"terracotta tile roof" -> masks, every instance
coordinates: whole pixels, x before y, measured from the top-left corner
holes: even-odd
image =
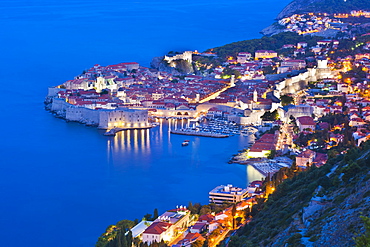
[[[303,117],[298,117],[297,119],[300,123],[302,125],[314,125],[316,124],[313,119],[312,117],[306,116],[301,116]]]
[[[315,156],[316,153],[313,151],[308,149],[304,151],[297,156],[297,157],[308,158]]]
[[[201,215],[198,219],[198,221],[205,221],[210,222],[214,220],[214,216],[210,214],[204,214],[206,215]]]
[[[147,228],[143,233],[150,234],[157,234],[159,235],[166,231],[172,224],[165,222],[155,222]]]

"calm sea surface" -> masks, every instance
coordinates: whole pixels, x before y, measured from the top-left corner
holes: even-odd
[[[136,61],[148,67],[151,59],[172,50],[203,50],[236,41],[260,37],[259,31],[270,24],[278,13],[290,0],[206,1],[202,0],[174,1],[153,0],[148,1],[46,0],[1,0],[0,5],[0,42],[1,48],[0,71],[1,95],[0,170],[0,232],[1,246],[52,246],[56,247],[93,246],[106,227],[122,219],[132,219],[139,218],[157,208],[162,212],[177,205],[186,205],[189,201],[207,203],[208,192],[217,185],[230,183],[239,186],[246,186],[249,180],[262,178],[258,172],[244,166],[226,164],[230,157],[247,144],[248,138],[238,136],[222,139],[169,135],[169,127],[184,124],[164,121],[155,129],[123,132],[113,138],[104,136],[97,129],[55,118],[43,109],[43,102],[48,87],[60,84],[96,64],[106,65],[122,62]],[[180,145],[184,139],[190,139],[190,145],[184,148]]]

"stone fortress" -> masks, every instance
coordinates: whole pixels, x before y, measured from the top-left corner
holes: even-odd
[[[171,67],[175,67],[174,61],[177,60],[184,60],[190,63],[192,63],[192,58],[193,52],[191,51],[185,51],[185,52],[178,54],[168,54],[164,56],[164,60],[168,62]]]
[[[62,99],[54,98],[51,105],[51,111],[56,113],[59,116],[66,119],[68,121],[74,121],[82,123],[87,125],[96,126],[101,129],[110,129],[115,128],[134,129],[147,128],[152,127],[148,121],[148,111],[146,110],[124,108],[100,109],[92,109],[80,106],[76,106],[68,103]]]

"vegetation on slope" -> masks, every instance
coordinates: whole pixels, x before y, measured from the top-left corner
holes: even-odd
[[[324,38],[315,36],[304,36],[291,32],[285,32],[269,37],[263,37],[259,39],[255,39],[235,42],[218,47],[207,51],[212,51],[216,53],[219,57],[224,58],[228,56],[236,56],[240,52],[248,52],[253,54],[257,50],[277,50],[281,49],[283,45],[288,44],[296,44],[299,42],[307,42],[308,46],[312,46],[316,45],[316,42]]]
[[[347,0],[345,1],[341,0],[342,1],[334,0],[319,0],[321,1],[316,1],[313,3],[309,4],[305,10],[308,12],[316,12],[337,13],[348,13],[349,11],[356,10],[370,10],[370,1],[368,0]]]
[[[364,228],[360,216],[368,216],[370,211],[370,140],[359,148],[354,147],[346,153],[331,159],[323,166],[319,168],[313,167],[286,180],[279,185],[274,193],[270,195],[267,201],[256,214],[251,222],[238,232],[238,236],[232,238],[229,247],[238,246],[286,246],[302,246],[303,241],[309,241],[318,246],[353,246],[355,237],[364,232]],[[308,217],[308,213],[315,201],[321,199],[315,211]]]

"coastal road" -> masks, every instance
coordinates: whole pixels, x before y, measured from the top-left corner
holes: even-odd
[[[209,247],[213,247],[217,246],[220,242],[224,240],[227,235],[230,231],[229,229],[225,229],[224,231],[223,229],[222,235],[221,233],[218,237],[217,235],[217,238],[212,241],[209,242]]]

